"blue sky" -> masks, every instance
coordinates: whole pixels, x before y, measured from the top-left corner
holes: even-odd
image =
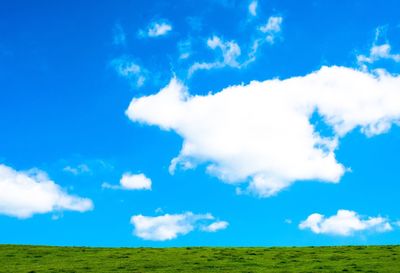
[[[254,1],[208,0],[200,4],[195,1],[87,1],[78,4],[67,1],[8,1],[0,11],[0,243],[107,246],[175,246],[198,245],[261,246],[371,244],[400,244],[400,213],[398,209],[400,146],[400,27],[398,1]]]

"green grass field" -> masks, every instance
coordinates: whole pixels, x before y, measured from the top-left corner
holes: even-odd
[[[9,245],[0,245],[0,272],[14,273],[53,272],[161,272],[230,272],[365,272],[386,272],[391,273],[400,272],[400,246],[375,246],[327,247],[269,248],[145,248],[97,248],[63,247],[21,246]]]

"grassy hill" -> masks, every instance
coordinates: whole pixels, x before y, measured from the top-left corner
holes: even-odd
[[[400,272],[400,246],[361,246],[339,247],[307,247],[285,248],[196,248],[100,248],[66,247],[23,246],[11,245],[0,245],[0,272],[14,273],[65,272],[161,272],[165,273],[172,272],[227,272],[231,273],[238,272],[371,272],[386,272],[391,273]]]

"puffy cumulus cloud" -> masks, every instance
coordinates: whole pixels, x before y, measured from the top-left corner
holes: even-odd
[[[248,9],[249,13],[253,16],[256,16],[257,14],[258,1],[255,0],[253,1],[249,4]]]
[[[194,230],[198,229],[210,232],[214,232],[227,227],[228,223],[218,221],[211,224],[204,228],[203,224],[214,220],[215,218],[210,214],[194,214],[190,212],[179,214],[167,214],[155,217],[139,215],[132,216],[131,223],[134,227],[134,235],[145,240],[162,241],[174,239],[181,235],[185,235]]]
[[[372,74],[344,67],[322,67],[322,69],[304,76],[281,80],[277,79],[262,82],[254,81],[247,85],[231,86],[213,94],[191,96],[184,85],[175,78],[164,88],[156,94],[133,99],[125,113],[132,121],[157,126],[165,130],[173,130],[183,138],[183,144],[179,155],[171,161],[170,172],[174,172],[176,168],[191,169],[202,163],[207,165],[207,171],[224,181],[243,188],[240,183],[245,183],[245,189],[239,192],[251,192],[264,197],[273,195],[289,186],[296,181],[315,180],[337,184],[345,171],[345,167],[336,159],[335,153],[340,139],[357,127],[369,137],[389,131],[392,124],[400,124],[400,77],[384,73]],[[311,121],[312,117],[316,112],[333,131],[333,136],[322,136]]]
[[[150,37],[157,37],[166,35],[166,34],[172,30],[172,26],[166,22],[154,22],[152,23],[151,23],[147,31],[147,36]]]
[[[111,61],[111,65],[115,70],[118,75],[131,81],[137,87],[141,87],[145,83],[147,71],[140,66],[129,57],[128,56],[124,56],[119,58],[114,59]]]
[[[350,236],[357,232],[364,231],[385,232],[390,231],[393,229],[391,225],[387,219],[382,217],[369,217],[364,219],[354,211],[344,210],[338,210],[336,215],[327,218],[325,216],[318,213],[311,214],[307,219],[300,223],[299,228],[302,229],[310,229],[313,233],[320,234],[326,234],[344,236]]]
[[[113,189],[132,190],[151,190],[152,186],[152,182],[150,178],[146,177],[143,173],[137,174],[125,173],[120,180],[120,185],[113,185],[108,183],[104,183],[102,184],[102,188],[109,189]]]
[[[13,168],[0,164],[0,213],[5,215],[12,216],[19,218],[28,218],[35,214],[49,213],[50,212],[68,210],[83,212],[93,209],[93,204],[91,200],[86,198],[70,195],[54,182],[47,177],[46,173],[39,170],[31,170],[26,172],[14,170]]]
[[[121,186],[126,189],[139,190],[141,189],[150,190],[152,185],[152,181],[143,174],[136,174],[124,173],[120,181]]]
[[[266,24],[260,27],[259,28],[260,31],[266,34],[267,34],[266,39],[267,42],[271,44],[273,44],[275,41],[276,36],[280,31],[281,33],[281,27],[283,20],[283,18],[279,16],[271,16],[266,23]]]

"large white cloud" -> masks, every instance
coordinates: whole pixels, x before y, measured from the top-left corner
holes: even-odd
[[[327,218],[325,216],[318,213],[311,214],[307,219],[300,223],[299,228],[302,229],[310,229],[313,233],[320,234],[326,234],[344,236],[348,236],[352,235],[356,232],[364,231],[385,232],[390,231],[393,229],[391,225],[387,219],[382,217],[369,217],[364,219],[354,211],[344,210],[338,210],[336,215]]]
[[[89,199],[80,197],[69,194],[53,181],[48,178],[45,172],[37,170],[32,170],[25,172],[21,171],[17,171],[10,167],[0,164],[0,213],[3,214],[20,218],[28,218],[35,214],[43,213],[47,213],[55,211],[69,210],[83,212],[93,209],[93,202]]]
[[[372,74],[344,67],[326,67],[302,77],[295,77],[283,80],[275,79],[262,82],[254,81],[247,85],[232,86],[215,93],[202,96],[191,96],[183,85],[175,78],[157,94],[133,99],[125,112],[132,121],[158,126],[165,130],[173,130],[185,140],[178,156],[171,161],[170,171],[174,172],[176,167],[193,168],[200,163],[207,163],[207,171],[228,183],[250,182],[246,190],[262,196],[270,196],[287,187],[295,181],[316,180],[337,184],[345,171],[345,167],[337,161],[335,154],[340,138],[356,128],[368,136],[384,133],[394,124],[399,124],[400,116],[400,76],[391,75],[382,71]],[[317,112],[333,131],[333,136],[322,136],[309,119]]]
[[[190,212],[179,214],[167,214],[159,216],[153,216],[133,215],[130,222],[134,225],[134,234],[138,237],[145,240],[162,241],[174,239],[180,235],[184,235],[196,229],[199,229],[203,231],[212,232],[226,228],[228,223],[224,221],[216,221],[204,227],[204,223],[208,223],[216,218],[210,214],[194,214]]]

